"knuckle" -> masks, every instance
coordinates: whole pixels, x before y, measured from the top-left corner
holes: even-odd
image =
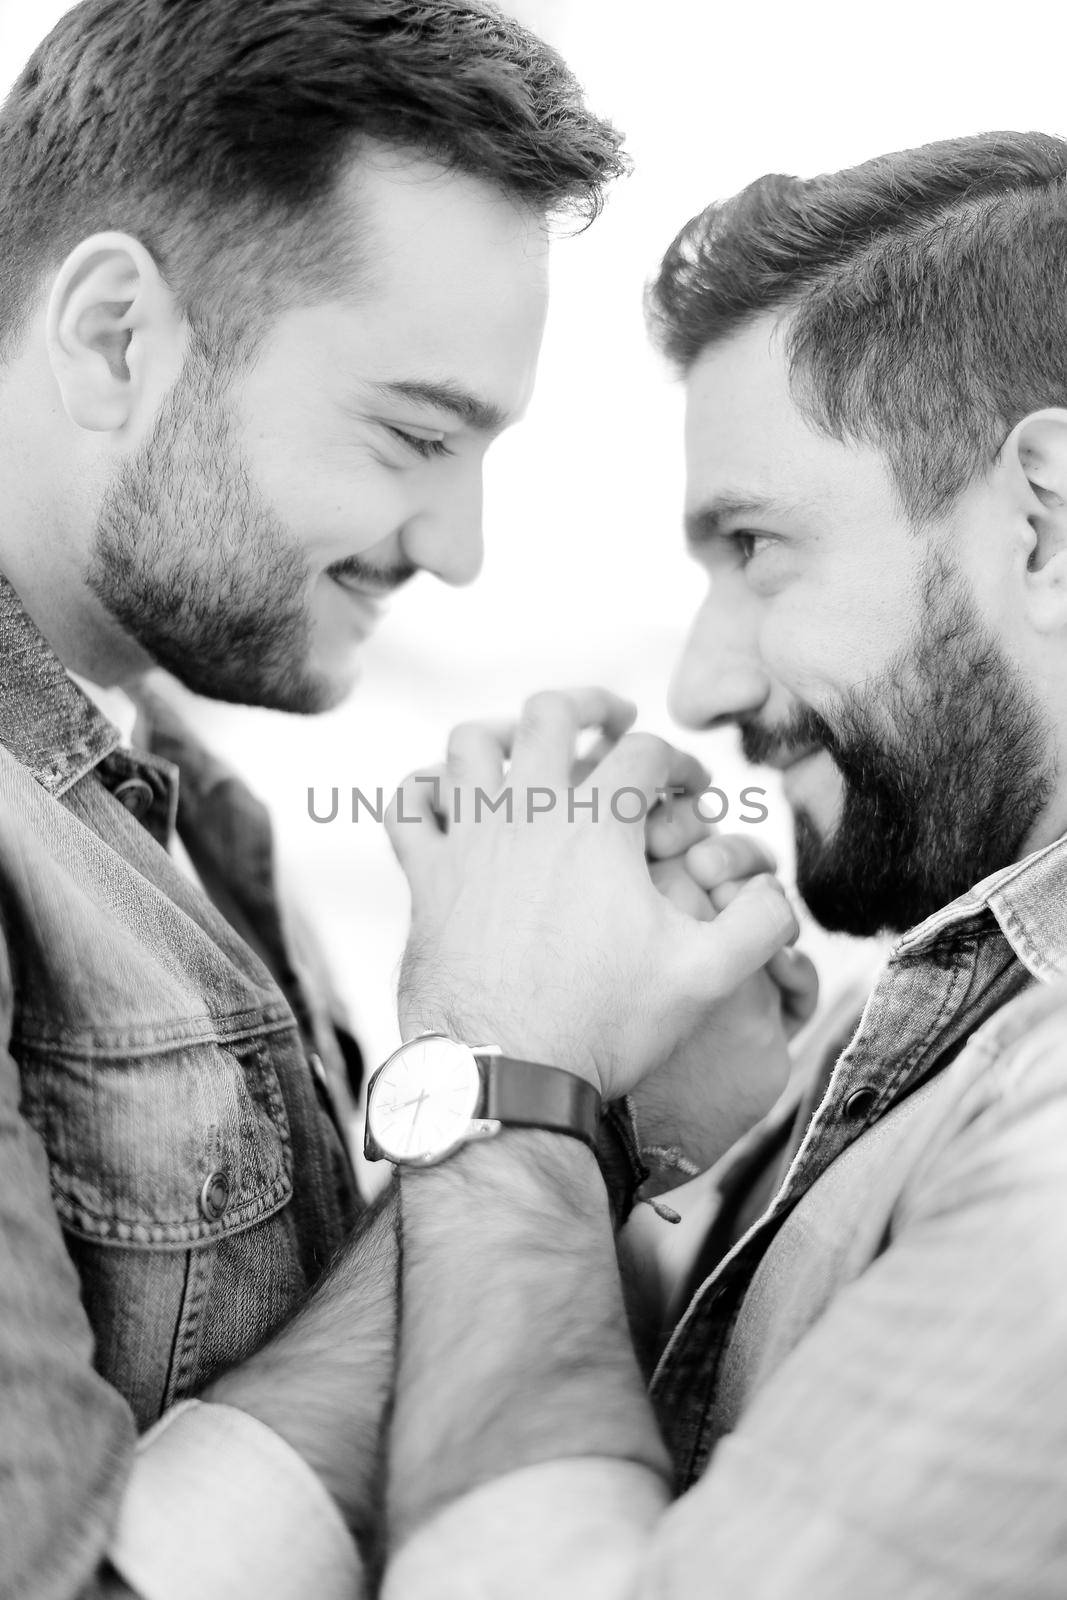
[[[563,714],[570,718],[574,713],[574,698],[564,690],[536,690],[526,701],[526,709],[539,717],[559,717]]]
[[[800,929],[795,912],[779,880],[773,874],[764,874],[754,881],[760,884],[765,897],[769,912],[773,917],[775,926],[784,932],[793,935]]]
[[[522,716],[523,725],[528,728],[535,729],[545,724],[558,722],[562,717],[571,715],[571,708],[569,698],[560,691],[550,690],[541,690],[529,696],[523,705]]]
[[[591,710],[600,712],[617,707],[620,703],[618,696],[604,686],[596,684],[571,685],[561,692],[569,702],[584,707],[588,706]]]
[[[756,896],[769,907],[785,906],[787,904],[781,885],[773,875],[767,872],[751,875],[744,886],[750,895]]]
[[[644,731],[627,733],[621,745],[632,758],[643,763],[647,762],[660,761],[669,750],[667,742],[657,735]]]
[[[607,697],[607,692],[594,685],[572,684],[557,692],[570,703],[582,705],[592,702],[598,705],[603,703]]]
[[[472,720],[455,725],[450,733],[447,742],[447,751],[450,758],[464,753],[472,747],[482,742],[487,734],[483,724]]]
[[[552,709],[558,706],[563,697],[560,690],[539,690],[528,696],[525,702],[525,709],[531,714],[535,715]]]

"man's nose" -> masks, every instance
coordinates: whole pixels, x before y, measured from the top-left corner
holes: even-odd
[[[669,693],[669,710],[678,723],[690,729],[707,729],[745,719],[760,710],[770,694],[770,681],[758,655],[755,622],[742,596],[731,598],[724,585],[722,590],[713,587],[695,619],[672,677]]]
[[[401,544],[405,557],[418,568],[432,573],[450,585],[459,586],[471,583],[479,574],[483,561],[483,491],[481,471],[467,473],[446,486],[442,485],[435,499],[408,520],[401,536]]]

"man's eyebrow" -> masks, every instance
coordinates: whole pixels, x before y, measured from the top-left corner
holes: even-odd
[[[494,434],[503,430],[512,420],[506,411],[493,402],[478,396],[448,380],[436,381],[410,380],[372,385],[375,392],[385,399],[399,399],[431,407],[448,413],[476,431]]]
[[[723,494],[718,496],[699,508],[685,513],[684,524],[686,541],[690,548],[696,549],[720,535],[726,524],[744,518],[782,512],[783,508],[769,499],[748,495]]]

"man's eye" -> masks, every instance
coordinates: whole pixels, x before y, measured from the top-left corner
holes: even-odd
[[[422,459],[449,455],[451,452],[443,439],[426,438],[409,433],[398,427],[391,425],[386,425],[389,432]]]
[[[740,529],[731,536],[733,545],[741,559],[741,564],[746,567],[767,541],[765,536]]]

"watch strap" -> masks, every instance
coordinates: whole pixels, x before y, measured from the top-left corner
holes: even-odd
[[[585,1079],[565,1070],[493,1053],[478,1057],[484,1070],[485,1096],[480,1115],[508,1126],[539,1128],[578,1137],[595,1151],[602,1108],[601,1097],[597,1089]]]

